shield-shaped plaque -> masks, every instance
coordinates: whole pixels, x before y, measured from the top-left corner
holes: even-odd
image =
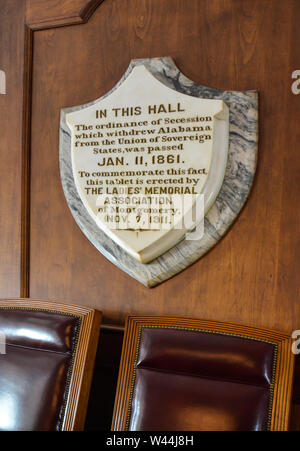
[[[157,58],[145,60],[134,60],[118,84],[108,93],[96,100],[84,105],[63,109],[61,113],[60,136],[60,158],[62,182],[67,201],[76,221],[84,233],[100,251],[114,263],[147,286],[154,286],[190,265],[218,241],[235,218],[246,200],[255,172],[257,148],[257,93],[253,91],[241,92],[219,91],[201,86],[189,80],[179,72],[171,58]],[[195,228],[200,230],[204,223],[203,233],[189,233]]]

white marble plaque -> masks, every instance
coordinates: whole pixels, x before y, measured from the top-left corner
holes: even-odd
[[[171,277],[196,261],[218,242],[235,220],[244,204],[250,191],[256,168],[258,135],[258,95],[256,91],[223,91],[200,85],[184,76],[169,57],[132,60],[126,72],[114,88],[103,96],[86,104],[62,109],[60,125],[60,159],[61,179],[67,202],[76,221],[83,232],[99,251],[120,268],[147,286],[154,286]]]
[[[143,263],[147,263],[171,248],[203,219],[197,199],[202,193],[204,200],[204,215],[210,209],[221,187],[226,168],[228,149],[229,119],[228,108],[222,100],[202,99],[181,93],[169,88],[155,78],[143,64],[135,67],[130,74],[116,90],[87,108],[66,114],[66,121],[71,131],[71,146],[73,177],[80,197],[86,209],[101,229],[131,255]]]

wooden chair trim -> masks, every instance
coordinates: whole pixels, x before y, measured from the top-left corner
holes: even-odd
[[[141,331],[145,327],[169,328],[183,330],[191,330],[235,336],[266,342],[274,345],[274,355],[273,378],[270,390],[270,402],[268,418],[268,430],[287,430],[289,421],[292,390],[292,382],[294,366],[294,356],[291,351],[292,341],[288,334],[272,330],[224,322],[162,316],[129,316],[126,321],[125,332],[115,402],[112,425],[112,430],[128,430],[131,412],[131,403],[135,382],[135,375],[138,356]]]
[[[0,309],[20,309],[46,311],[56,313],[74,316],[78,317],[80,321],[80,326],[72,362],[70,378],[67,383],[67,397],[64,408],[63,422],[61,426],[61,430],[66,431],[79,430],[83,430],[85,421],[86,412],[90,390],[94,364],[100,330],[101,318],[102,313],[94,309],[74,304],[67,304],[65,303],[24,298],[10,298],[8,299],[0,299]]]

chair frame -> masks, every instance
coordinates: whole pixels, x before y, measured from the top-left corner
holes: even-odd
[[[187,318],[163,316],[129,316],[126,321],[125,329],[115,402],[112,425],[112,431],[128,431],[131,413],[131,407],[135,383],[136,367],[139,351],[140,337],[143,328],[165,328],[200,331],[211,333],[216,333],[244,338],[249,338],[274,344],[277,351],[275,358],[274,379],[271,388],[272,401],[270,405],[269,418],[269,430],[276,431],[288,430],[291,406],[294,365],[294,356],[291,351],[292,343],[291,336],[283,332],[231,323]]]
[[[80,318],[80,326],[76,348],[72,364],[72,372],[70,380],[68,382],[68,391],[66,403],[64,409],[64,416],[61,431],[83,430],[84,426],[93,372],[94,363],[97,349],[101,320],[102,315],[100,311],[80,305],[26,298],[9,298],[7,299],[0,299],[0,309],[16,309],[46,311],[61,314],[68,314]]]

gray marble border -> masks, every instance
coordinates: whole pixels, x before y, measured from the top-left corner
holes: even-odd
[[[67,113],[83,109],[96,103],[99,99],[83,105],[61,109],[59,157],[62,183],[67,202],[76,222],[83,232],[99,251],[114,264],[147,287],[154,287],[188,267],[202,256],[220,240],[237,217],[246,201],[251,188],[256,168],[258,144],[258,91],[222,91],[202,86],[186,78],[179,70],[170,57],[148,59],[132,60],[126,72],[116,86],[101,99],[107,96],[116,89],[128,76],[136,65],[144,65],[157,79],[170,88],[192,96],[209,99],[222,99],[230,109],[230,123],[229,154],[226,172],[222,187],[214,204],[206,215],[204,225],[205,229],[204,236],[198,241],[183,240],[171,249],[150,263],[142,264],[132,257],[105,234],[99,228],[85,208],[78,194],[73,177],[71,158],[71,135],[65,119]]]

